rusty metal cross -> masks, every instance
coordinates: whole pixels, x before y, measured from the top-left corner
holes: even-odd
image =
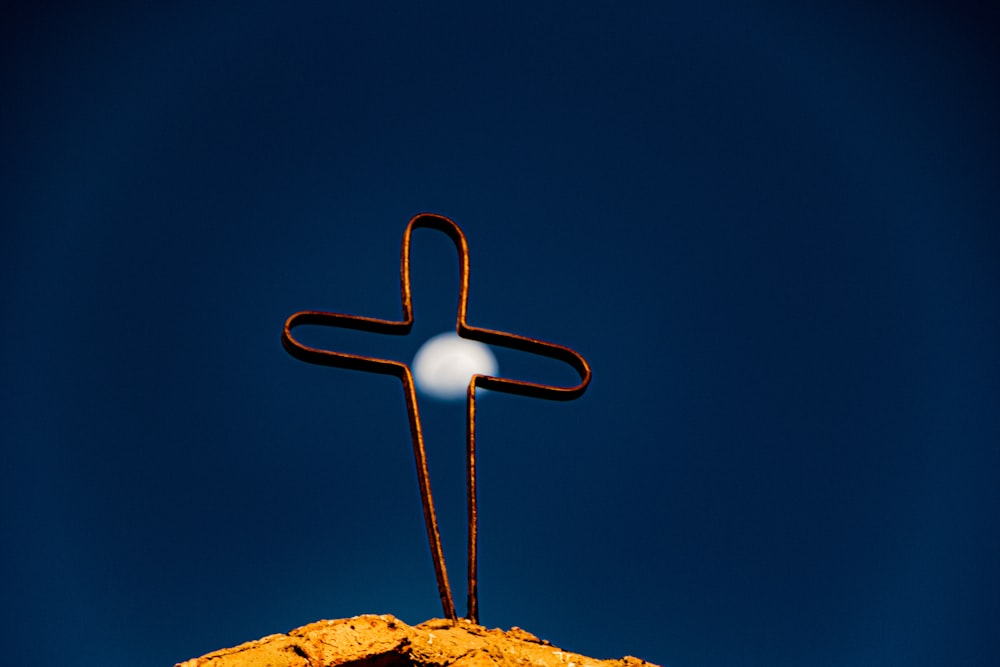
[[[413,229],[428,228],[445,233],[453,242],[459,255],[460,289],[456,328],[458,336],[484,343],[515,349],[555,359],[569,364],[580,375],[580,382],[573,386],[556,386],[478,374],[471,378],[467,389],[466,438],[467,453],[466,482],[468,525],[468,619],[478,624],[477,552],[478,522],[476,490],[475,425],[476,388],[480,388],[533,397],[557,400],[571,400],[583,394],[590,382],[591,370],[586,360],[571,348],[513,334],[470,326],[466,321],[469,280],[469,253],[466,238],[458,225],[444,216],[426,213],[412,217],[403,235],[400,273],[403,320],[395,321],[337,313],[313,311],[297,311],[286,320],[282,336],[283,347],[293,356],[305,362],[397,376],[403,385],[426,528],[444,615],[455,621],[456,614],[444,560],[432,495],[413,376],[407,363],[319,349],[304,345],[292,336],[292,330],[299,325],[322,325],[395,335],[406,335],[412,330],[413,321],[410,282],[410,245]]]

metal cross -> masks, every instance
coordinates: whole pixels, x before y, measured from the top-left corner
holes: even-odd
[[[443,232],[452,240],[458,252],[460,269],[460,289],[456,328],[458,335],[464,338],[532,353],[562,361],[574,368],[580,376],[580,383],[570,387],[548,385],[478,374],[471,378],[467,391],[466,434],[467,456],[468,568],[468,619],[478,624],[477,553],[478,531],[475,454],[475,413],[476,389],[480,388],[533,397],[560,400],[571,400],[583,394],[590,382],[591,370],[586,360],[571,348],[513,334],[470,326],[466,321],[469,280],[469,253],[466,238],[458,225],[444,216],[426,213],[412,217],[403,235],[400,273],[403,320],[397,321],[318,311],[297,311],[286,320],[282,336],[283,347],[293,356],[305,362],[397,376],[403,384],[425,523],[444,615],[451,620],[457,619],[444,560],[432,495],[413,376],[407,363],[313,348],[301,343],[292,336],[292,329],[301,325],[323,325],[395,335],[406,335],[412,330],[413,321],[410,282],[410,254],[411,236],[414,229],[427,228]]]

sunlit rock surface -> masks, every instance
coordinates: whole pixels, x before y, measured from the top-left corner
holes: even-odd
[[[356,667],[657,667],[634,657],[625,657],[619,660],[599,660],[564,651],[516,627],[507,632],[497,629],[490,630],[467,621],[452,622],[436,619],[411,627],[389,615],[364,615],[353,618],[312,623],[285,634],[275,634],[231,648],[218,651],[180,663],[176,667],[330,667],[343,665]]]

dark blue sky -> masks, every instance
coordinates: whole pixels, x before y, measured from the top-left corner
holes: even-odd
[[[464,228],[471,247],[470,323],[568,344],[590,360],[595,378],[584,398],[567,404],[493,394],[480,405],[481,619],[488,627],[519,625],[567,649],[606,658],[630,653],[667,666],[996,664],[1000,640],[1000,234],[996,14],[979,6],[828,3],[806,10],[789,3],[618,6],[570,3],[517,6],[167,3],[99,9],[8,8],[0,26],[0,452],[2,634],[10,664],[163,665],[324,618],[389,612],[412,624],[441,614],[424,534],[402,395],[396,379],[303,364],[284,353],[278,338],[286,316],[304,308],[398,318],[398,252],[404,225],[422,210],[448,215]],[[425,338],[452,327],[457,269],[449,241],[427,230],[414,240],[415,332],[402,341],[342,332],[309,332],[313,342],[407,361]],[[425,401],[424,412],[432,477],[456,599],[464,609],[463,407]],[[571,370],[507,354],[500,369],[528,379],[571,383]]]

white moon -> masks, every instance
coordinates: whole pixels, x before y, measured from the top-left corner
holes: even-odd
[[[471,378],[473,374],[496,375],[498,371],[497,361],[489,347],[482,343],[462,338],[452,332],[447,332],[432,337],[422,345],[415,355],[412,365],[417,387],[423,393],[442,400],[455,400],[464,398]]]

